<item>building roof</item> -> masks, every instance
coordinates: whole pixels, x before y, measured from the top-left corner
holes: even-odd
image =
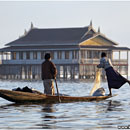
[[[0,49],[0,52],[4,52],[19,51],[43,51],[54,50],[58,51],[56,50],[77,50],[81,49],[94,50],[106,50],[121,51],[130,51],[130,48],[126,47],[122,47],[108,46],[79,46],[81,47],[73,45],[72,46],[68,46],[64,45],[65,46],[36,46],[38,47],[34,46],[15,46],[7,47]]]
[[[99,50],[97,49],[102,50],[103,49],[104,50],[108,50],[121,51],[119,50],[124,51],[130,51],[130,48],[126,47],[122,47],[108,46],[82,46],[80,48],[85,49],[89,49],[93,50],[91,49]]]
[[[7,47],[0,49],[0,52],[4,52],[19,51],[36,51],[51,50],[79,50],[79,46],[74,46],[76,45],[72,46],[74,45],[70,46],[67,46],[63,45],[65,46],[60,47],[62,46],[13,46]]]
[[[32,45],[36,46],[51,45],[78,45],[82,42],[89,39],[101,36],[102,38],[108,41],[109,41],[110,45],[116,45],[118,44],[114,42],[104,36],[100,33],[95,31],[92,27],[91,25],[90,25],[86,27],[72,28],[58,28],[42,29],[34,28],[30,29],[30,31],[26,34],[20,38],[14,41],[7,44],[5,45],[8,46],[27,46]]]
[[[88,31],[88,27],[83,27],[85,28],[64,28],[48,29],[39,29],[35,28],[30,30],[27,34],[27,35],[20,38],[14,41],[7,44],[6,45],[10,46],[12,45],[25,44],[29,44],[36,43],[34,44],[40,43],[45,44],[45,43],[49,44],[53,42],[54,43],[58,43],[62,44],[67,43],[78,43],[81,39],[82,36]]]

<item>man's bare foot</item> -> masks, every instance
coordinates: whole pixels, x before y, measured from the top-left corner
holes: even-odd
[[[112,96],[112,93],[109,93],[108,96]]]

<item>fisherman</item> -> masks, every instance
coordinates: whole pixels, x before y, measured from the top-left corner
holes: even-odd
[[[41,67],[42,71],[42,76],[41,74],[42,78],[44,87],[44,93],[46,94],[55,95],[54,84],[54,79],[55,79],[57,74],[57,70],[55,65],[51,60],[51,58],[50,53],[46,53],[45,56],[45,60],[42,64],[42,69]]]
[[[127,82],[130,86],[130,81],[129,80],[125,78],[115,70],[114,69],[111,62],[109,58],[107,58],[107,56],[105,52],[102,52],[100,62],[100,64],[96,66],[99,68],[104,68],[106,72],[106,74],[108,85],[109,91],[109,95],[112,95],[111,88],[118,89]]]

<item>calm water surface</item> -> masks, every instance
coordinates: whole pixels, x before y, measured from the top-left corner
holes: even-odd
[[[118,126],[126,126],[130,125],[130,87],[127,83],[123,87],[118,90],[113,90],[113,94],[118,94],[118,95],[109,99],[103,101],[95,102],[82,102],[68,103],[46,104],[42,104],[20,105],[14,104],[1,98],[0,99],[0,128],[3,129],[56,129],[61,130],[65,129],[76,130],[114,130],[118,129]],[[88,96],[93,85],[93,83],[80,82],[58,82],[58,85],[60,93],[68,94],[74,96]],[[17,87],[22,87],[26,86],[34,88],[38,90],[43,91],[43,89],[42,82],[31,82],[9,81],[0,81],[0,89],[8,89],[10,90]],[[108,94],[107,83],[102,83],[101,87],[102,85],[105,89]]]

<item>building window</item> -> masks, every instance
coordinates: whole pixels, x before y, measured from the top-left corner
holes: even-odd
[[[33,59],[37,59],[37,52],[33,52]]]
[[[26,52],[26,59],[30,59],[30,52]]]
[[[92,58],[92,51],[87,51],[87,58],[90,59]]]
[[[85,56],[86,58],[85,53],[87,51],[83,50],[81,52],[81,58],[85,58]]]
[[[45,56],[45,52],[42,51],[41,54],[41,59],[44,59]]]
[[[69,59],[69,51],[65,51],[65,59]]]
[[[23,59],[23,52],[19,52],[19,59]]]
[[[10,60],[11,58],[10,52],[7,52],[6,55],[6,59]]]
[[[93,51],[93,58],[95,59],[99,59],[100,57],[100,51]]]
[[[15,60],[16,60],[16,52],[12,52],[12,59]]]
[[[62,59],[62,51],[58,51],[57,53],[57,57],[58,59]]]
[[[50,52],[51,58],[52,59],[54,59],[54,52],[52,51]]]
[[[79,51],[75,51],[75,59],[78,59],[79,57]]]
[[[74,51],[72,51],[72,59],[75,59],[76,52]]]
[[[72,51],[72,59],[78,59],[78,51]]]

